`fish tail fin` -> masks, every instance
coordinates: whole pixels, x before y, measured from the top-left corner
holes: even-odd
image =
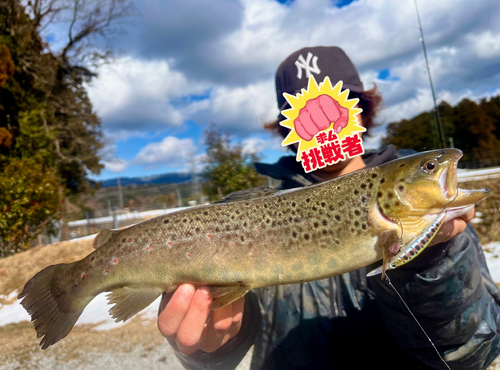
[[[72,264],[61,264],[49,266],[38,273],[27,282],[22,292],[19,294],[18,299],[22,299],[21,304],[31,316],[31,320],[34,324],[37,334],[37,338],[43,337],[40,343],[41,348],[45,349],[66,336],[71,330],[86,306],[92,298],[84,297],[79,296],[73,292],[68,284],[68,280],[71,270]]]

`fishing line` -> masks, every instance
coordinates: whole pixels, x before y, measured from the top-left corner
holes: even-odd
[[[441,355],[431,339],[417,319],[416,317],[411,310],[404,300],[395,287],[392,283],[387,273],[386,272],[385,276],[389,284],[403,303],[406,308],[415,321],[418,325],[432,346],[437,354],[448,370],[451,370],[450,366],[449,366],[445,360]]]

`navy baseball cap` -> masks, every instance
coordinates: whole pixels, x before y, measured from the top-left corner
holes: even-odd
[[[276,88],[278,108],[282,110],[287,107],[287,102],[283,95],[284,92],[294,95],[307,87],[310,74],[314,76],[318,84],[323,81],[326,76],[330,77],[333,87],[338,81],[343,80],[343,89],[348,89],[352,92],[363,93],[363,85],[360,79],[359,74],[353,63],[341,48],[333,46],[319,46],[317,47],[306,47],[295,52],[283,61],[276,72]]]

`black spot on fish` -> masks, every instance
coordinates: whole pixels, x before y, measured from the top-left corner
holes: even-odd
[[[292,202],[292,207],[295,207],[296,205],[296,203],[294,202]]]
[[[404,162],[403,164],[402,164],[399,166],[400,168],[405,166]]]
[[[393,198],[394,194],[392,192],[388,192],[388,196],[391,200]]]
[[[319,227],[319,223],[318,222],[314,222],[313,225],[315,228]]]
[[[268,207],[267,203],[264,203],[264,208],[268,208]]]
[[[327,220],[323,220],[322,223],[323,226],[327,226],[328,225],[328,221]]]
[[[243,228],[244,226],[246,228],[248,225],[249,224],[245,221],[243,224]]]
[[[377,194],[377,197],[380,197],[378,198],[382,197],[382,192],[379,191]]]
[[[315,211],[318,209],[316,208],[318,207],[314,206],[311,208]]]
[[[200,227],[196,227],[195,230],[196,232],[200,232]]]
[[[368,199],[366,196],[362,196],[361,201],[364,203],[366,203]]]
[[[324,229],[322,231],[323,235],[326,235],[328,232],[328,230]]]
[[[355,228],[356,227],[359,227],[359,221],[356,220],[354,223]]]
[[[380,184],[383,184],[385,182],[385,178],[383,178],[380,180]]]
[[[310,202],[310,198],[306,198],[306,202],[309,203]]]
[[[369,189],[372,189],[373,185],[374,184],[370,182],[368,186]]]
[[[384,206],[384,208],[389,209],[390,207],[391,206],[387,203],[385,203]]]
[[[242,235],[241,234],[240,239],[243,243],[245,241],[245,237]]]
[[[402,185],[401,185],[397,188],[401,191],[405,190],[404,189],[404,186]]]
[[[207,210],[206,212],[205,210],[204,215],[208,215],[209,214]]]
[[[268,218],[266,220],[267,225],[268,224],[272,221]]]
[[[354,213],[357,217],[358,216],[360,215],[360,211],[359,210],[355,210]]]
[[[238,210],[236,210],[236,214],[239,215],[240,213],[240,211]]]
[[[165,225],[166,224],[167,224],[171,221],[167,219],[163,221]]]
[[[296,231],[293,231],[292,234],[293,237],[296,238],[297,238],[297,234],[298,235]]]
[[[338,245],[340,245],[340,240],[336,239],[333,241]]]
[[[376,178],[377,176],[376,172],[375,174],[374,172],[372,175],[372,178]]]
[[[341,201],[337,204],[341,207],[344,205],[344,201]]]
[[[354,191],[355,196],[356,195],[360,194],[359,193],[359,192],[356,188]]]
[[[122,240],[122,243],[124,243],[126,242],[126,238],[122,238],[121,242]]]
[[[231,229],[231,228],[228,224],[226,227],[226,231],[230,231]]]
[[[341,221],[341,219],[340,215],[335,215],[335,219],[338,221]]]
[[[362,189],[365,189],[366,188],[366,184],[364,183],[362,183],[361,186]]]
[[[308,234],[304,234],[304,238],[306,241],[310,239],[310,235]]]
[[[332,212],[334,210],[334,206],[330,204],[329,207],[329,208]]]
[[[321,206],[324,207],[326,206],[326,203],[325,202],[321,202]]]
[[[363,223],[361,226],[363,230],[366,230],[367,229],[367,225]]]
[[[395,206],[400,206],[400,202],[398,201],[396,201],[395,204]]]
[[[183,219],[183,221],[185,224],[188,220],[187,219]]]

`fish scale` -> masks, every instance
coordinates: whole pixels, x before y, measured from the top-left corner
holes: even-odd
[[[184,282],[208,288],[212,301],[209,307],[214,310],[236,301],[253,288],[315,280],[352,271],[384,259],[384,265],[393,256],[403,227],[402,243],[410,248],[447,205],[449,216],[457,217],[487,195],[486,190],[461,192],[456,186],[456,164],[462,153],[454,149],[423,153],[399,159],[380,166],[355,172],[331,181],[292,190],[276,191],[264,190],[265,196],[247,200],[242,192],[228,198],[241,200],[191,208],[162,216],[122,230],[103,230],[94,240],[95,251],[76,263],[50,266],[36,274],[25,286],[19,297],[32,318],[43,349],[55,343],[67,335],[87,304],[100,292],[110,292],[108,299],[113,306],[109,312],[118,321],[128,319],[151,303],[163,292],[171,292]]]

